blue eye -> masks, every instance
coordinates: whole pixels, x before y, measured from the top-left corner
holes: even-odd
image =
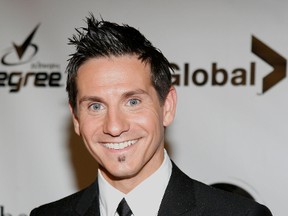
[[[140,101],[139,99],[131,99],[128,101],[128,105],[133,106],[137,105],[141,102]]]
[[[90,105],[89,108],[90,109],[96,111],[103,109],[103,108],[102,104],[98,103],[94,103]]]

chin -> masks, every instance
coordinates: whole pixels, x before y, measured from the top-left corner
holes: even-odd
[[[117,164],[113,166],[107,166],[106,168],[102,166],[101,168],[102,172],[103,172],[111,179],[115,180],[128,179],[133,177],[137,175],[137,173],[139,172],[135,171],[135,168],[130,166],[127,164]]]

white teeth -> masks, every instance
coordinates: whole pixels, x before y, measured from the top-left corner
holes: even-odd
[[[108,143],[104,144],[104,146],[110,149],[120,150],[132,145],[136,143],[138,141],[136,140],[129,140],[131,141],[127,141],[119,143]]]

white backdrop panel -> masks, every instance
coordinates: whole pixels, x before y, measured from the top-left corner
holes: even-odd
[[[96,165],[83,147],[81,141],[73,134],[65,90],[65,69],[68,56],[74,49],[67,46],[68,38],[73,34],[76,27],[85,26],[84,19],[91,11],[97,17],[121,23],[126,23],[139,29],[156,46],[160,48],[170,61],[178,66],[175,75],[179,75],[177,116],[174,123],[167,131],[168,148],[172,158],[182,169],[192,177],[210,184],[217,183],[230,183],[245,189],[259,202],[266,204],[272,211],[274,215],[286,216],[288,209],[284,203],[288,191],[287,156],[288,149],[287,116],[288,105],[287,98],[287,77],[262,94],[263,78],[274,69],[252,51],[252,35],[286,59],[288,59],[288,24],[287,1],[251,1],[205,0],[197,1],[181,0],[137,1],[88,0],[84,1],[70,0],[0,0],[0,55],[1,59],[12,50],[3,63],[24,63],[12,66],[0,63],[0,208],[1,214],[28,215],[32,208],[41,204],[55,200],[75,192],[93,180],[96,173]],[[38,24],[40,24],[21,60],[16,54],[13,43],[20,46]],[[48,80],[53,72],[63,77],[53,82],[61,85],[52,87]],[[217,82],[223,81],[223,74],[227,75],[227,82],[221,86],[212,84],[213,69]],[[246,84],[235,86],[231,80],[240,72],[243,76],[239,78]],[[27,83],[16,92],[9,92],[15,88],[21,76],[23,85],[25,78],[28,77]],[[43,78],[36,84],[45,86],[34,86],[35,75]],[[251,85],[251,76],[256,80]],[[207,81],[203,80],[207,75]]]

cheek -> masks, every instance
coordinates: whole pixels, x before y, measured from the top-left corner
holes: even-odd
[[[157,112],[154,110],[147,110],[143,112],[135,118],[134,122],[145,130],[149,132],[151,134],[158,133],[163,129],[164,131],[163,122],[163,121],[161,113]]]
[[[99,121],[93,118],[86,118],[81,121],[80,122],[80,131],[81,135],[86,141],[91,142],[95,134],[99,133]]]
[[[97,145],[98,139],[99,141],[99,134],[100,132],[99,125],[94,122],[96,121],[89,120],[91,121],[86,121],[81,124],[80,127],[81,136],[86,147],[86,148],[93,157],[99,162],[101,157],[99,155],[101,151],[99,151],[99,145]]]

